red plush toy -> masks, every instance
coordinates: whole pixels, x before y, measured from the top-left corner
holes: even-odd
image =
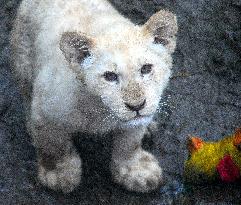
[[[190,138],[188,142],[188,146],[190,157],[185,163],[185,168],[184,175],[187,182],[197,183],[201,183],[204,181],[211,181],[220,180],[227,183],[236,182],[234,181],[240,180],[241,176],[241,129],[237,129],[235,134],[227,137],[219,141],[215,142],[205,142],[200,139],[201,138],[195,137]]]

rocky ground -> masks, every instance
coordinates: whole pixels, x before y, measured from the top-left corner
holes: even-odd
[[[164,106],[158,116],[159,126],[159,132],[154,134],[152,139],[148,138],[144,140],[144,146],[157,155],[163,167],[167,183],[164,187],[150,194],[141,194],[131,193],[112,183],[106,164],[108,164],[110,151],[107,146],[112,142],[101,142],[85,139],[84,144],[76,143],[84,160],[84,179],[82,185],[73,193],[65,195],[51,191],[41,186],[36,180],[36,165],[35,152],[29,141],[24,125],[24,114],[20,95],[9,71],[9,52],[8,41],[13,19],[20,0],[1,0],[0,5],[0,148],[0,204],[6,205],[33,204],[57,205],[62,204],[104,204],[119,205],[130,204],[142,205],[179,204],[241,204],[241,190],[240,185],[218,185],[186,186],[182,182],[183,163],[187,156],[186,141],[188,134],[198,135],[207,140],[215,140],[233,132],[235,128],[241,126],[241,0],[202,0],[198,1],[184,0],[111,0],[115,7],[125,16],[138,24],[144,23],[154,12],[162,8],[168,9],[177,14],[179,29],[176,51],[174,55],[174,63],[173,76],[163,98]],[[91,156],[88,161],[86,156]]]

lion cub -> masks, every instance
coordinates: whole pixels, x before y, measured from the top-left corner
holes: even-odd
[[[81,159],[71,141],[71,134],[78,132],[103,134],[112,131],[114,135],[111,168],[114,181],[124,186],[131,191],[147,192],[156,188],[162,180],[162,171],[153,155],[141,149],[141,141],[148,125],[152,122],[154,114],[158,107],[160,97],[168,82],[171,72],[172,60],[171,55],[175,48],[175,35],[177,31],[176,18],[172,13],[162,10],[152,16],[144,26],[135,25],[118,13],[107,0],[23,0],[19,8],[12,33],[11,43],[13,50],[14,72],[24,97],[24,102],[27,113],[27,127],[37,151],[38,157],[38,177],[41,183],[55,190],[70,192],[81,182]]]

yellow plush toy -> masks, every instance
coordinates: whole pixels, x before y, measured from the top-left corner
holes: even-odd
[[[220,180],[227,183],[235,182],[241,179],[241,128],[237,130],[234,135],[228,136],[221,140],[216,142],[203,142],[200,138],[196,137],[191,137],[188,141],[189,159],[185,162],[184,171],[184,176],[185,182],[192,183],[215,182],[213,181]]]

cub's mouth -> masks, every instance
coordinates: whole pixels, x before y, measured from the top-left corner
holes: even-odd
[[[153,115],[141,115],[137,113],[135,117],[134,117],[129,120],[124,121],[122,124],[124,127],[134,127],[139,126],[143,125],[141,126],[146,126],[151,123],[152,119],[153,119]]]

